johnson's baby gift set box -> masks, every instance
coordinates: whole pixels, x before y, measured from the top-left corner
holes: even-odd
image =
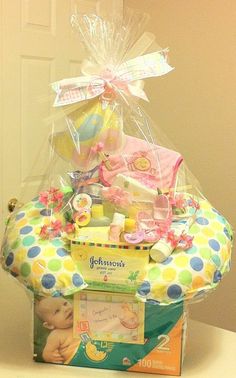
[[[168,49],[158,47],[152,34],[144,31],[147,15],[125,8],[122,0],[110,1],[103,0],[95,2],[93,11],[84,13],[79,9],[71,18],[71,23],[88,55],[81,64],[81,73],[79,77],[65,78],[53,83],[55,113],[48,139],[48,165],[39,188],[32,197],[17,204],[7,223],[2,245],[2,267],[32,293],[34,308],[34,361],[75,366],[172,375],[180,375],[184,356],[187,310],[188,304],[200,299],[217,287],[223,276],[229,271],[232,242],[232,229],[223,216],[202,196],[194,178],[187,168],[180,153],[161,143],[162,133],[142,108],[142,102],[149,100],[143,86],[146,79],[171,74],[173,67],[169,64]]]

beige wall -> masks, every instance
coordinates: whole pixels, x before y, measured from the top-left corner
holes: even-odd
[[[164,78],[151,79],[145,87],[152,102],[145,107],[151,116],[165,132],[185,158],[191,170],[200,181],[205,195],[216,208],[221,211],[236,229],[236,201],[235,197],[236,179],[236,52],[236,0],[126,0],[126,4],[150,12],[151,16],[148,29],[156,35],[158,43],[163,47],[170,47],[170,62],[176,69]],[[219,288],[204,301],[191,306],[192,317],[220,327],[236,331],[236,256],[234,252],[232,270],[222,282]]]

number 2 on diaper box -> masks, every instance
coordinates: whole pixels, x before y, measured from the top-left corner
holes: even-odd
[[[169,343],[170,341],[170,336],[164,334],[157,336],[158,341],[160,341],[160,342],[157,347],[158,350],[165,351],[170,351]]]

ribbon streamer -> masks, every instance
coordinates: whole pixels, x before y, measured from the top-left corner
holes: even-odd
[[[105,67],[100,74],[91,75],[87,75],[61,80],[52,84],[52,89],[57,93],[56,98],[54,103],[54,107],[72,104],[97,97],[107,92],[122,93],[128,95],[132,95],[142,99],[148,101],[146,94],[139,84],[141,80],[151,77],[163,76],[174,69],[167,62],[167,49],[159,51],[143,55],[127,61],[123,63],[117,68],[111,67]],[[86,68],[82,70],[86,73]]]

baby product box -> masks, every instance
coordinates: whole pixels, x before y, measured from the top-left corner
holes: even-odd
[[[183,356],[183,348],[185,335],[186,319],[182,301],[179,305],[162,306],[155,304],[138,302],[132,294],[115,293],[84,290],[68,298],[58,297],[35,297],[34,312],[34,359],[38,362],[47,362],[81,367],[85,367],[164,374],[171,375],[180,375]]]
[[[86,282],[91,290],[98,290],[129,293],[135,293],[137,289],[142,283],[145,277],[149,261],[149,255],[150,245],[144,244],[135,245],[122,242],[117,243],[109,241],[108,236],[109,227],[90,228],[88,227],[80,231],[80,235],[89,235],[89,239],[85,241],[75,240],[71,240],[71,256],[83,274]]]

